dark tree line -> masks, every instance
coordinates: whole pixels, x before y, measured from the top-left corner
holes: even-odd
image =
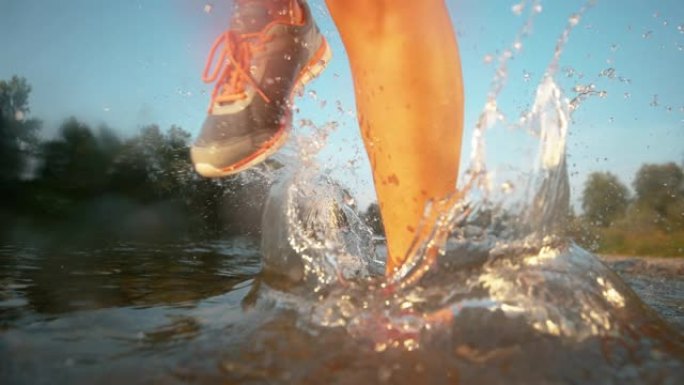
[[[12,226],[21,223],[31,223],[32,227],[58,228],[77,223],[76,229],[89,233],[105,233],[113,238],[146,233],[152,228],[171,237],[217,237],[241,234],[254,234],[259,231],[261,210],[267,189],[265,182],[255,176],[207,180],[195,174],[189,158],[190,134],[176,125],[164,130],[156,125],[145,126],[134,137],[122,138],[106,125],[95,129],[73,117],[63,121],[54,139],[38,140],[42,122],[30,117],[29,99],[31,88],[24,78],[15,77],[8,81],[0,81],[0,219],[4,223],[0,235],[7,234]]]

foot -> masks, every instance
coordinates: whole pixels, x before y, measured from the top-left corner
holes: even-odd
[[[215,82],[208,114],[201,131],[191,150],[192,159],[198,173],[207,177],[219,177],[234,174],[247,169],[265,160],[283,145],[290,131],[292,118],[291,101],[296,92],[324,69],[331,55],[328,45],[315,24],[308,6],[303,2],[291,0],[292,6],[300,7],[295,13],[288,6],[279,10],[273,10],[273,0],[237,0],[236,13],[231,23],[231,28],[218,37],[211,50],[203,76],[204,82]]]

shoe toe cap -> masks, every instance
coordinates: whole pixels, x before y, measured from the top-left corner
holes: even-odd
[[[201,175],[208,177],[217,177],[231,174],[229,168],[234,165],[253,154],[256,150],[252,142],[249,138],[244,138],[228,142],[206,146],[198,145],[194,145],[191,149],[191,157],[197,171]]]

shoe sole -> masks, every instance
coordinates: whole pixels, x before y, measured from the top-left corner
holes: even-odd
[[[292,110],[290,110],[286,119],[287,123],[281,126],[276,134],[268,141],[261,146],[256,152],[229,167],[219,168],[207,163],[196,163],[195,168],[198,173],[205,177],[223,177],[239,173],[248,169],[264,161],[280,149],[286,142],[289,137],[290,131]],[[299,74],[289,98],[291,103],[295,97],[305,86],[308,83],[320,75],[327,66],[332,56],[332,52],[327,42],[324,38],[321,45],[313,57],[302,70]]]

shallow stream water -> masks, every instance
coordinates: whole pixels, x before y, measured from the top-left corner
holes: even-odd
[[[258,275],[261,257],[257,240],[238,237],[230,241],[198,245],[127,245],[98,250],[51,251],[5,246],[0,250],[2,290],[0,300],[0,372],[6,384],[179,383],[630,383],[677,383],[682,377],[682,328],[669,327],[594,257],[574,247],[539,265],[538,256],[519,256],[484,265],[475,259],[449,270],[452,283],[433,283],[453,290],[455,317],[448,325],[438,320],[416,321],[409,312],[395,316],[372,307],[359,313],[361,321],[323,325],[310,305],[324,303],[308,295],[290,294],[268,287],[266,278]],[[459,286],[470,277],[486,277],[499,285],[499,293],[513,284],[540,304],[562,304],[568,316],[585,314],[599,329],[597,334],[577,335],[579,328],[563,330],[536,324],[521,310],[512,311],[487,295],[481,286],[476,297]],[[611,260],[610,264],[636,282],[651,282],[650,287],[634,287],[676,326],[676,302],[663,303],[665,297],[649,297],[648,293],[668,293],[672,298],[681,297],[680,278],[674,274],[654,285],[654,270],[639,266],[640,260]],[[347,307],[347,318],[353,317],[352,302],[370,300],[369,289],[354,289],[337,307]],[[623,298],[624,306],[602,313],[607,298]],[[550,307],[538,319],[559,320]],[[583,307],[578,298],[596,307]],[[604,286],[596,280],[604,276]]]
[[[403,268],[385,277],[383,248],[360,218],[349,193],[317,167],[313,156],[325,143],[325,126],[298,141],[297,157],[283,160],[284,168],[265,172],[272,183],[264,213],[261,240],[237,238],[220,243],[164,245],[121,245],[100,249],[45,249],[8,245],[1,247],[0,372],[5,384],[97,383],[392,384],[680,384],[684,378],[684,338],[681,331],[666,322],[636,295],[622,279],[594,256],[565,238],[563,230],[570,203],[565,147],[573,111],[591,92],[570,100],[555,82],[558,60],[569,35],[581,19],[585,7],[570,18],[527,112],[515,126],[538,143],[538,157],[526,173],[520,192],[505,199],[494,193],[485,155],[485,131],[505,122],[496,100],[506,81],[506,68],[516,49],[502,51],[491,91],[473,136],[470,165],[458,192],[428,207],[438,220],[424,223],[426,238],[416,239]],[[518,46],[530,31],[527,23],[512,45]],[[539,11],[531,1],[531,17]]]

